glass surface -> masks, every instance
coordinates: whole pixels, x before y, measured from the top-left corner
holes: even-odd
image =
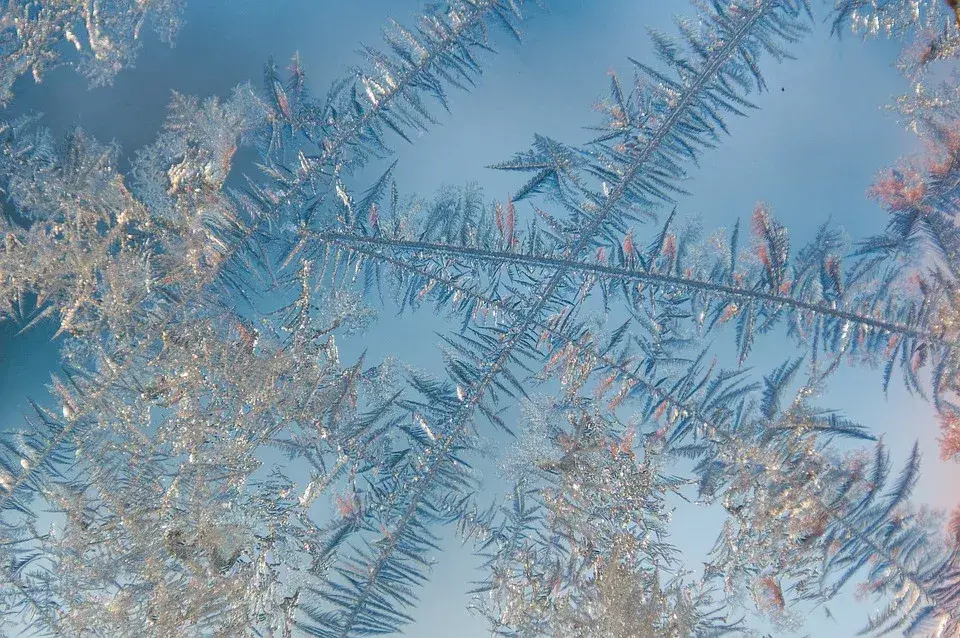
[[[955,0],[739,0],[696,3],[564,0],[312,0],[4,0],[0,13],[0,635],[297,636],[753,636],[960,635],[960,234],[956,221],[960,199],[960,14]]]

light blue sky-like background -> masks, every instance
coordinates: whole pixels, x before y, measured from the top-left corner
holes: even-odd
[[[885,213],[863,196],[875,173],[915,146],[915,141],[880,107],[905,90],[905,83],[892,66],[898,48],[890,42],[830,39],[823,23],[828,3],[812,0],[818,17],[814,33],[793,50],[798,59],[780,65],[764,64],[770,92],[756,98],[761,109],[746,120],[730,120],[731,136],[705,157],[686,188],[695,194],[680,201],[678,213],[699,215],[707,228],[731,225],[738,218],[748,218],[757,199],[766,200],[791,229],[794,247],[810,239],[817,225],[830,217],[855,239],[882,229]],[[529,146],[534,132],[574,144],[590,139],[583,127],[598,121],[590,106],[607,90],[607,69],[618,69],[625,80],[632,75],[626,56],[649,61],[648,25],[673,34],[672,13],[690,14],[690,6],[680,1],[642,2],[638,0],[550,0],[548,12],[531,9],[522,47],[498,35],[499,55],[486,57],[483,78],[474,92],[451,95],[451,114],[441,114],[441,124],[411,146],[397,144],[399,163],[396,175],[403,192],[430,195],[442,185],[478,180],[489,198],[505,199],[521,178],[483,168]],[[23,79],[15,86],[16,100],[0,118],[36,110],[46,113],[44,123],[60,136],[77,122],[100,140],[116,139],[127,157],[152,140],[163,121],[171,90],[199,96],[226,95],[235,84],[248,79],[259,87],[263,64],[270,54],[283,63],[298,49],[317,95],[358,58],[359,43],[380,44],[379,30],[391,16],[408,25],[425,4],[414,0],[189,0],[185,25],[173,50],[148,36],[135,68],[121,73],[113,86],[88,91],[84,79],[69,69],[54,70],[40,86]],[[898,463],[903,460],[913,439],[920,438],[925,464],[915,500],[947,508],[954,503],[959,469],[939,461],[935,441],[937,432],[930,407],[898,390],[884,398],[877,371],[844,367],[823,402],[884,433]],[[418,622],[405,633],[426,638],[485,636],[485,624],[465,611],[467,581],[476,578],[472,557],[451,538],[424,593]],[[56,368],[56,346],[43,329],[16,338],[14,327],[0,324],[0,429],[16,426],[27,397],[42,398],[49,372]],[[444,329],[443,321],[424,314],[393,320],[388,305],[379,324],[343,349],[347,355],[390,351],[405,361],[439,372],[434,330]],[[686,505],[675,512],[675,543],[684,549],[690,566],[695,569],[717,534],[721,517]],[[804,631],[816,636],[852,636],[873,606],[846,596],[829,605],[836,622],[816,611]],[[795,351],[774,337],[760,339],[750,363],[763,373]]]

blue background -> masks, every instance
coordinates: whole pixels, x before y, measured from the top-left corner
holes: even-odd
[[[798,60],[764,67],[771,91],[756,98],[761,109],[745,120],[731,120],[731,136],[707,154],[686,188],[695,194],[680,201],[678,213],[699,215],[707,229],[731,225],[739,217],[748,218],[757,199],[766,200],[791,230],[795,247],[809,239],[818,224],[830,217],[856,239],[883,229],[885,213],[863,195],[877,171],[916,147],[916,140],[879,108],[908,88],[892,65],[898,51],[897,43],[830,38],[823,23],[828,3],[815,3],[818,15],[814,33],[793,50]],[[121,72],[113,86],[88,91],[84,79],[69,69],[51,71],[40,86],[22,78],[15,87],[16,100],[2,117],[38,110],[45,113],[44,123],[60,136],[77,122],[100,140],[116,139],[126,158],[153,139],[162,124],[171,90],[202,97],[227,94],[236,83],[249,79],[259,87],[263,64],[271,54],[283,65],[298,50],[317,95],[356,61],[359,43],[380,44],[379,28],[392,16],[409,25],[423,7],[412,0],[273,0],[191,0],[176,46],[171,50],[148,34],[136,68]],[[520,183],[516,177],[483,168],[529,146],[534,131],[572,144],[590,139],[583,127],[598,121],[590,106],[607,90],[607,70],[614,67],[626,81],[632,74],[626,57],[651,60],[646,25],[673,34],[671,14],[692,12],[685,2],[663,2],[554,0],[548,12],[531,8],[522,48],[498,34],[499,55],[486,57],[482,82],[472,93],[451,95],[451,114],[440,114],[441,125],[409,146],[397,144],[397,178],[403,192],[430,195],[443,185],[479,180],[489,198],[504,200]],[[822,404],[837,409],[885,434],[897,460],[903,461],[914,438],[920,440],[925,462],[915,501],[951,508],[960,469],[940,461],[936,448],[937,429],[930,407],[896,388],[884,398],[878,371],[842,367]],[[473,557],[451,537],[424,592],[418,622],[405,633],[425,637],[486,636],[485,623],[467,613],[466,581],[476,579]],[[48,374],[58,366],[50,325],[17,337],[15,326],[0,326],[0,428],[17,427],[28,396],[43,400]],[[365,350],[387,354],[439,373],[435,331],[445,324],[429,312],[395,319],[387,306],[378,324],[343,349],[346,356]],[[690,568],[697,569],[723,520],[716,512],[679,503],[672,526]],[[875,604],[856,602],[848,594],[829,604],[836,621],[816,610],[804,630],[814,636],[852,636]],[[750,363],[763,373],[794,352],[773,336],[760,339]],[[640,237],[652,229],[637,228]]]

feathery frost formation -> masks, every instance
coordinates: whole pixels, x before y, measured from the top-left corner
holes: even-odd
[[[0,106],[7,104],[13,97],[12,88],[18,77],[29,72],[38,83],[48,71],[61,64],[59,48],[63,48],[65,42],[79,53],[80,61],[72,62],[94,87],[109,84],[123,68],[133,66],[140,44],[140,36],[145,24],[150,23],[164,41],[171,42],[181,26],[182,0],[55,0],[39,2],[28,0],[5,0],[0,6],[0,57],[3,61],[0,71]]]
[[[476,182],[422,198],[395,184],[391,145],[430,131],[453,89],[470,89],[497,37],[520,39],[521,22],[537,9],[520,0],[454,0],[431,6],[415,26],[389,25],[383,50],[363,47],[364,62],[318,99],[297,57],[285,72],[269,60],[261,90],[242,84],[225,100],[174,95],[163,131],[120,173],[118,151],[78,130],[56,141],[32,117],[0,124],[0,186],[13,214],[0,220],[0,318],[29,327],[55,321],[64,364],[49,386],[55,410],[36,403],[23,431],[0,434],[0,613],[4,627],[26,635],[254,635],[346,637],[397,633],[412,621],[446,525],[473,547],[482,566],[470,606],[498,636],[754,636],[754,614],[785,630],[850,586],[879,602],[863,633],[960,636],[960,520],[909,503],[921,466],[916,446],[896,472],[888,448],[868,428],[816,403],[842,364],[882,366],[885,388],[895,383],[930,399],[941,417],[943,460],[960,457],[960,238],[955,221],[960,157],[956,77],[931,85],[934,65],[955,58],[960,21],[947,2],[839,0],[829,16],[835,30],[903,38],[901,68],[914,88],[893,106],[928,148],[879,177],[869,193],[890,215],[885,232],[848,245],[829,223],[799,250],[765,202],[753,209],[748,229],[707,233],[677,216],[700,158],[723,141],[730,118],[749,116],[768,65],[788,59],[815,19],[807,0],[695,2],[696,19],[678,19],[679,38],[650,30],[657,60],[632,60],[636,76],[629,85],[612,73],[593,140],[577,145],[535,135],[532,146],[492,168],[526,174],[507,201],[488,203]],[[171,35],[179,15],[178,2],[11,2],[0,13],[0,99],[27,70],[39,80],[65,39],[79,50],[81,72],[100,85],[131,62],[145,20]],[[345,362],[337,347],[373,322],[378,308],[416,311],[431,304],[450,318],[439,379],[380,352]],[[704,568],[691,572],[671,540],[671,501],[679,497],[723,512],[725,520]],[[490,435],[513,439],[501,464],[509,491],[491,495],[472,466]],[[758,336],[787,334],[797,354],[762,377],[745,368]],[[259,152],[258,173],[239,181],[230,166],[244,145]],[[732,332],[737,360],[717,361],[709,342]],[[380,178],[362,184],[357,169],[380,165]]]

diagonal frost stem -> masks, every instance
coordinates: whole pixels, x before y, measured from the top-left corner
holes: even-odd
[[[441,243],[400,240],[333,231],[308,232],[310,238],[322,243],[330,243],[348,248],[365,245],[393,250],[414,252],[424,256],[459,258],[466,257],[492,265],[515,264],[542,268],[567,273],[597,274],[613,279],[669,285],[690,291],[696,291],[734,299],[769,302],[880,329],[894,334],[940,342],[950,347],[958,347],[957,344],[943,340],[933,333],[916,329],[904,324],[892,322],[846,310],[799,300],[789,296],[691,278],[620,267],[580,262],[569,258],[500,251]]]
[[[567,346],[574,347],[587,356],[601,361],[636,386],[641,387],[659,402],[689,413],[688,418],[699,421],[708,436],[718,444],[738,449],[739,440],[702,411],[695,405],[656,384],[620,360],[598,351],[593,344],[575,339],[563,331],[538,320],[531,325],[546,332]],[[366,258],[386,263],[395,268],[408,271],[422,277],[436,281],[443,286],[506,314],[518,315],[518,310],[506,303],[483,294],[442,275],[420,268],[400,259],[388,257],[376,251],[374,242],[359,242],[359,246],[352,244],[344,247]],[[850,521],[848,516],[833,510],[837,504],[822,502],[823,509],[829,516],[862,542],[875,556],[883,556],[937,608],[943,609],[928,584],[917,573],[901,563],[896,556],[890,555],[867,536],[861,527]],[[780,477],[784,475],[781,471],[771,469],[762,457],[755,457],[754,467],[759,467],[765,476]],[[948,616],[958,621],[955,610],[942,609]],[[750,449],[742,449],[735,457],[742,459],[742,453],[750,454]]]
[[[387,537],[387,543],[380,546],[377,558],[359,587],[359,594],[337,635],[344,638],[351,634],[360,615],[370,603],[380,576],[418,510],[422,499],[443,465],[450,462],[453,450],[467,430],[473,413],[487,390],[493,385],[512,357],[514,352],[558,290],[568,270],[560,267],[540,288],[528,302],[533,304],[505,331],[502,344],[490,357],[483,376],[465,391],[457,408],[451,416],[438,449],[431,450],[429,468],[416,480],[417,486],[410,495],[410,501]],[[592,241],[610,219],[619,203],[625,196],[631,182],[643,174],[643,169],[700,94],[730,60],[739,52],[744,40],[765,15],[781,4],[780,0],[760,0],[750,13],[744,16],[737,28],[723,44],[711,54],[708,62],[690,82],[676,101],[668,116],[661,121],[655,132],[634,157],[615,187],[611,189],[590,223],[581,232],[577,241],[565,253],[566,260],[576,259]]]

